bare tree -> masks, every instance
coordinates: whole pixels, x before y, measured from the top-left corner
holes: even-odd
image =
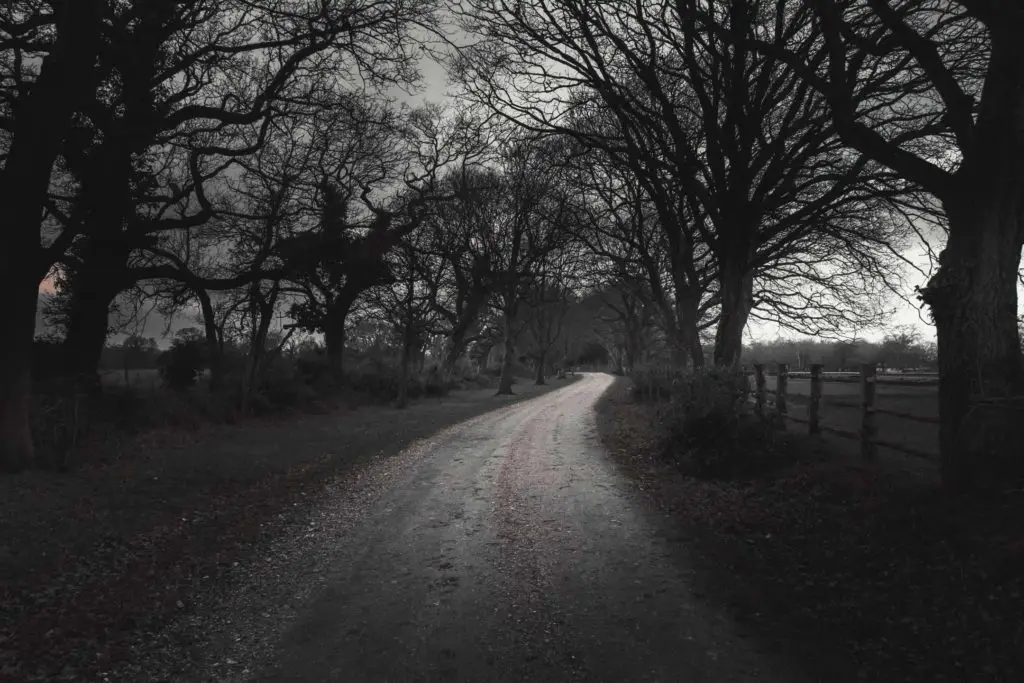
[[[0,180],[0,202],[4,207],[6,228],[4,244],[0,252],[0,286],[7,300],[6,331],[0,344],[0,469],[17,471],[31,464],[33,455],[29,416],[31,388],[31,355],[39,284],[49,269],[55,250],[40,243],[40,227],[52,171],[75,114],[96,85],[95,64],[101,45],[102,10],[106,3],[99,0],[66,0],[47,4],[12,2],[0,7],[0,40],[3,72],[0,128],[5,134],[3,144],[3,168]]]
[[[1024,380],[1017,323],[1017,276],[1024,237],[1021,189],[1024,172],[1024,131],[1020,125],[1024,96],[1024,67],[1020,37],[1024,24],[1024,10],[1017,3],[999,2],[881,0],[821,1],[811,4],[816,28],[785,46],[750,40],[753,47],[795,70],[803,83],[825,96],[833,125],[845,144],[937,197],[948,220],[948,238],[936,272],[920,295],[929,306],[937,328],[942,383],[940,389],[941,445],[944,481],[952,490],[1011,485],[1024,475],[1024,459],[1020,459],[1016,398],[1024,393]]]
[[[108,304],[129,282],[126,262],[133,250],[151,243],[153,232],[191,228],[209,219],[213,210],[200,187],[235,159],[259,148],[272,118],[300,106],[317,106],[320,95],[335,92],[337,83],[409,83],[415,72],[410,27],[433,24],[431,3],[301,1],[284,5],[238,1],[76,2],[6,4],[3,25],[11,49],[4,89],[5,124],[10,134],[5,167],[5,202],[23,214],[4,251],[3,284],[16,302],[9,348],[3,349],[4,392],[0,401],[0,456],[17,468],[32,458],[27,423],[29,353],[35,317],[30,315],[40,279],[74,245],[77,294],[69,332],[86,339],[81,366],[92,364],[105,336]],[[53,201],[45,200],[57,154],[62,158]],[[50,217],[41,222],[44,206]]]
[[[476,122],[460,113],[449,116],[441,108],[431,107],[411,112],[390,142],[392,148],[384,158],[371,163],[373,176],[352,174],[344,155],[325,176],[321,200],[322,214],[318,229],[291,237],[282,253],[295,272],[292,277],[306,296],[292,311],[303,329],[324,333],[329,357],[337,370],[341,371],[346,320],[359,295],[392,279],[384,257],[430,216],[434,205],[456,199],[461,189],[442,185],[441,176],[454,168],[473,166],[483,149]]]
[[[494,288],[493,305],[502,315],[503,358],[498,390],[499,395],[512,393],[516,339],[522,326],[518,313],[525,289],[536,275],[536,270],[545,256],[559,246],[566,237],[567,205],[556,190],[556,179],[553,172],[557,165],[558,145],[546,144],[534,140],[512,137],[505,144],[501,161],[501,186],[503,201],[494,221],[478,237],[492,257]]]
[[[839,250],[856,239],[850,229],[872,227],[864,223],[831,220],[831,232],[819,228],[839,207],[902,191],[864,157],[847,154],[829,123],[824,98],[801,80],[795,69],[723,36],[767,35],[766,41],[782,45],[811,26],[808,12],[786,12],[773,21],[761,20],[776,4],[754,0],[709,4],[702,21],[715,21],[719,31],[697,30],[697,2],[624,5],[600,2],[572,3],[548,0],[509,4],[500,0],[476,0],[465,5],[466,26],[485,38],[467,51],[459,67],[469,91],[483,102],[530,129],[566,133],[611,156],[641,182],[669,243],[678,304],[686,307],[692,347],[694,315],[703,294],[699,276],[689,275],[701,244],[710,250],[715,265],[717,321],[715,363],[730,365],[738,361],[742,335],[754,302],[754,277],[810,232]]]
[[[482,239],[497,219],[501,204],[501,183],[493,171],[472,170],[450,174],[445,179],[445,184],[458,189],[459,200],[439,205],[429,220],[430,238],[421,250],[441,262],[427,282],[433,293],[432,306],[443,322],[446,345],[442,367],[445,376],[450,376],[467,346],[475,340],[472,331],[480,328],[479,322],[494,288],[493,255],[487,250],[492,243]]]
[[[525,344],[527,352],[535,364],[535,384],[545,385],[545,373],[554,347],[563,337],[566,317],[576,298],[574,286],[578,286],[580,262],[576,244],[569,244],[544,255],[536,266],[534,275],[523,289],[520,311],[526,339]]]

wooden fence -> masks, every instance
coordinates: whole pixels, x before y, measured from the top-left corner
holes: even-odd
[[[939,425],[938,418],[924,416],[882,408],[877,405],[877,390],[878,378],[875,364],[863,364],[860,371],[861,399],[861,422],[859,431],[844,430],[820,424],[820,415],[823,392],[822,364],[811,365],[810,380],[810,399],[807,419],[790,415],[787,406],[788,365],[780,362],[777,366],[777,383],[775,391],[766,387],[765,366],[761,364],[754,364],[755,380],[754,400],[758,414],[764,415],[767,404],[767,394],[774,394],[776,412],[785,419],[806,424],[810,435],[819,435],[824,431],[844,438],[859,441],[861,455],[864,460],[873,460],[879,447],[885,447],[914,456],[930,459],[934,459],[938,454],[913,448],[904,444],[884,440],[879,437],[876,421],[878,413],[923,423]]]

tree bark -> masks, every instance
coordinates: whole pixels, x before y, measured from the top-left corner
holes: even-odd
[[[0,335],[0,470],[15,471],[31,466],[34,458],[30,427],[31,376],[32,353],[39,284],[54,260],[54,254],[45,254],[40,246],[40,224],[53,165],[74,113],[84,98],[90,95],[94,85],[93,73],[100,40],[101,0],[77,0],[60,3],[55,48],[43,59],[33,88],[17,102],[3,171],[0,175],[0,203],[4,208],[4,242],[0,252],[0,283],[6,302],[4,335]]]
[[[546,352],[542,351],[538,353],[536,360],[537,364],[535,382],[536,385],[546,385],[545,376],[545,364]]]
[[[330,307],[324,326],[325,342],[329,364],[336,375],[340,377],[344,371],[344,349],[346,341],[346,327],[347,317],[354,302],[348,297],[338,298]]]
[[[197,288],[195,292],[200,304],[203,317],[205,336],[209,357],[210,375],[210,390],[214,392],[219,391],[223,385],[223,349],[214,311],[209,293],[204,288]]]
[[[63,345],[64,352],[65,372],[86,385],[95,378],[100,358],[109,333],[109,320],[110,306],[122,289],[118,283],[111,282],[109,272],[105,267],[116,268],[116,264],[90,264],[87,270],[75,278],[68,316],[68,329]]]
[[[259,318],[257,326],[251,339],[244,388],[242,394],[242,402],[241,409],[243,413],[247,413],[251,404],[251,400],[258,392],[261,387],[264,374],[266,367],[264,361],[267,355],[266,342],[272,320],[274,304],[277,294],[271,293],[269,302],[255,297],[261,296],[258,292],[254,296],[252,305],[256,307]]]
[[[442,364],[443,376],[447,378],[453,374],[457,362],[464,352],[466,347],[466,339],[472,320],[470,323],[464,326],[460,325],[456,326],[449,341],[445,356]]]
[[[0,470],[12,472],[24,469],[33,463],[33,446],[30,425],[31,392],[32,384],[31,364],[38,292],[38,281],[19,272],[3,271],[0,275],[0,290],[5,294],[5,333],[0,335]]]
[[[692,369],[697,370],[704,367],[705,361],[704,351],[699,336],[691,337],[689,346],[690,358],[692,365]]]
[[[720,265],[721,273],[719,280],[721,301],[721,314],[717,326],[714,353],[714,365],[734,368],[739,363],[742,351],[742,337],[753,305],[753,275],[744,263],[734,263],[724,262]]]
[[[1021,417],[1024,382],[1017,322],[1017,276],[1024,233],[1020,225],[1021,207],[1016,197],[1019,185],[1005,177],[990,177],[944,202],[949,220],[949,240],[940,256],[940,267],[921,296],[930,307],[937,329],[940,379],[939,396],[941,462],[943,481],[949,491],[960,492],[1019,487],[1024,479],[1024,458],[1021,454]]]
[[[501,371],[497,395],[512,395],[513,376],[512,372],[515,346],[512,331],[514,313],[506,313],[504,324],[504,355],[502,360]]]
[[[488,291],[482,290],[478,293],[470,295],[459,315],[456,323],[453,328],[449,345],[442,365],[445,377],[450,377],[459,358],[465,352],[466,338],[470,329],[477,320],[481,309],[487,301]]]

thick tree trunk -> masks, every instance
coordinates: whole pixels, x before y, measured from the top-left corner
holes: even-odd
[[[4,291],[5,303],[5,331],[0,336],[0,470],[12,472],[31,466],[33,459],[33,446],[30,425],[31,393],[32,385],[31,364],[38,292],[38,281],[23,273],[8,271],[0,273],[0,291]]]
[[[714,352],[714,364],[718,366],[733,367],[739,364],[742,351],[742,337],[748,321],[753,302],[753,274],[749,272],[744,263],[730,264],[724,262],[721,266],[722,273],[719,279],[721,302],[721,313],[717,327]]]
[[[325,327],[325,339],[326,351],[329,363],[332,369],[336,374],[341,375],[344,369],[344,349],[346,340],[345,324],[342,322]]]
[[[350,298],[339,298],[332,305],[328,311],[327,319],[324,326],[325,342],[329,364],[336,375],[340,377],[344,372],[343,360],[346,337],[346,327],[347,317],[351,309],[353,302]]]
[[[546,353],[542,351],[538,355],[536,360],[537,364],[536,370],[535,381],[535,385],[545,385],[545,363]]]
[[[688,356],[694,370],[704,366],[704,355],[701,346],[698,325],[698,295],[690,289],[677,284],[677,290],[681,289],[682,294],[676,304],[678,309],[677,330],[680,357],[678,363],[680,367],[686,367],[686,359]]]
[[[512,388],[513,382],[513,376],[512,372],[515,346],[512,331],[513,320],[514,314],[507,313],[505,317],[504,326],[504,353],[502,361],[501,370],[497,395],[509,395],[513,394]]]
[[[82,385],[91,384],[97,373],[98,366],[109,331],[109,313],[111,304],[120,292],[120,288],[108,286],[90,275],[86,275],[76,280],[68,317],[67,335],[63,343],[63,355],[66,374],[75,377]]]
[[[0,174],[0,204],[3,208],[3,244],[0,248],[0,289],[4,294],[6,306],[4,332],[0,337],[0,470],[15,471],[31,466],[33,459],[30,419],[32,353],[39,284],[57,255],[44,253],[40,247],[40,223],[53,165],[74,113],[84,98],[89,96],[94,86],[93,72],[100,43],[99,21],[104,3],[99,0],[78,0],[61,4],[55,48],[42,60],[32,89],[18,99],[12,122],[3,170]]]
[[[454,372],[456,363],[463,353],[466,345],[465,338],[468,331],[468,326],[465,328],[456,327],[449,341],[448,345],[442,365],[443,376],[448,379]]]
[[[949,242],[940,257],[940,267],[921,296],[931,309],[937,327],[940,380],[940,446],[943,481],[950,491],[982,491],[997,488],[1019,488],[1024,480],[1024,457],[1021,450],[1024,383],[1017,318],[1017,279],[1023,236],[1021,228],[1017,185],[993,179],[968,197],[962,195],[945,203],[950,225]],[[1000,196],[994,196],[993,188],[1004,188]]]
[[[464,353],[466,345],[466,338],[473,325],[478,319],[480,311],[486,303],[488,292],[482,291],[470,296],[464,306],[452,331],[449,345],[443,363],[444,377],[450,376],[459,357]]]

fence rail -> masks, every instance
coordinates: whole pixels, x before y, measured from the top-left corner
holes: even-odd
[[[937,454],[917,449],[907,445],[882,439],[878,434],[876,416],[882,414],[922,423],[938,425],[939,419],[876,406],[878,381],[876,364],[868,363],[862,365],[859,373],[861,405],[860,429],[856,431],[821,425],[820,415],[824,381],[821,364],[811,365],[810,378],[811,383],[808,415],[806,419],[789,414],[787,397],[789,376],[788,364],[777,363],[777,385],[775,390],[766,388],[765,364],[755,364],[755,389],[753,398],[758,414],[763,415],[768,403],[767,398],[768,394],[774,395],[776,412],[787,420],[808,425],[808,434],[818,435],[823,431],[860,442],[861,458],[871,461],[875,458],[878,447],[885,447],[913,456],[934,460]]]

